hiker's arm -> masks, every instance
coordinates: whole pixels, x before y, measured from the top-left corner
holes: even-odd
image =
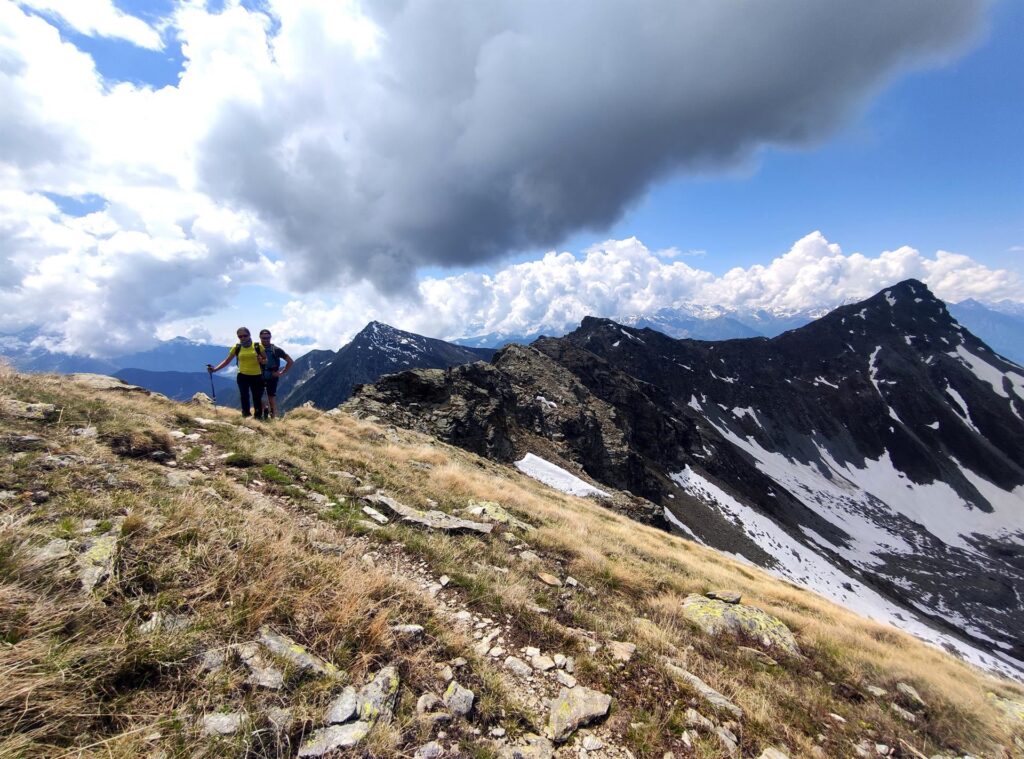
[[[219,364],[215,368],[207,363],[207,368],[209,372],[213,373],[218,371],[228,365],[234,356],[234,350],[232,350],[224,360]]]
[[[282,353],[281,357],[285,358],[286,364],[283,369],[279,369],[276,373],[276,376],[280,377],[287,373],[290,370],[294,363],[293,359],[286,353]]]

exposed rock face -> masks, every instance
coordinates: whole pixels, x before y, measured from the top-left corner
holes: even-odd
[[[697,595],[690,595],[683,601],[682,612],[685,617],[696,624],[707,633],[712,635],[729,634],[755,640],[765,647],[783,651],[791,655],[800,655],[799,647],[791,631],[778,619],[755,607],[723,601]]]
[[[631,329],[604,319],[587,318],[571,335],[503,348],[489,363],[392,375],[359,389],[344,408],[419,430],[500,461],[510,462],[530,453],[657,504],[666,521],[635,505],[616,504],[644,521],[667,524],[713,547],[739,554],[860,611],[884,609],[889,621],[995,667],[1005,666],[1005,655],[1024,661],[1024,610],[1016,601],[1024,573],[1024,370],[1002,359],[953,320],[946,309],[920,282],[909,280],[777,337],[707,342],[673,339],[655,331]],[[980,652],[998,649],[1003,662]]]
[[[330,409],[346,400],[357,385],[375,381],[384,375],[416,368],[442,368],[489,359],[494,350],[465,347],[399,330],[379,322],[371,322],[337,353],[319,351],[299,359],[288,374],[294,374],[295,378],[279,389],[285,408],[294,408],[311,401],[317,408]]]

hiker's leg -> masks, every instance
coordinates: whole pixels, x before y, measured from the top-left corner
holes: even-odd
[[[236,381],[239,389],[241,408],[243,417],[248,417],[251,415],[250,406],[250,387],[246,375],[239,373],[236,377]]]
[[[254,404],[254,412],[257,419],[265,419],[265,410],[263,400],[264,386],[263,374],[251,377]]]
[[[266,391],[269,408],[269,413],[272,418],[277,418],[278,416],[276,398],[279,377],[271,377],[265,380]]]

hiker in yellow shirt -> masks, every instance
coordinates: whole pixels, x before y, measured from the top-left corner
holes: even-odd
[[[230,351],[227,357],[215,367],[207,363],[208,372],[216,372],[228,365],[233,358],[237,358],[238,366],[237,383],[239,388],[242,413],[243,417],[250,417],[250,393],[252,398],[252,405],[256,419],[265,419],[262,397],[264,391],[263,366],[266,362],[266,354],[259,343],[254,343],[248,328],[242,327],[237,330],[238,343]]]

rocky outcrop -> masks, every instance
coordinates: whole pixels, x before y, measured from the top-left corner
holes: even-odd
[[[407,506],[386,495],[378,493],[364,496],[365,500],[381,506],[395,514],[404,522],[446,532],[457,533],[472,532],[485,535],[490,534],[494,525],[462,519],[438,510],[424,511]]]

